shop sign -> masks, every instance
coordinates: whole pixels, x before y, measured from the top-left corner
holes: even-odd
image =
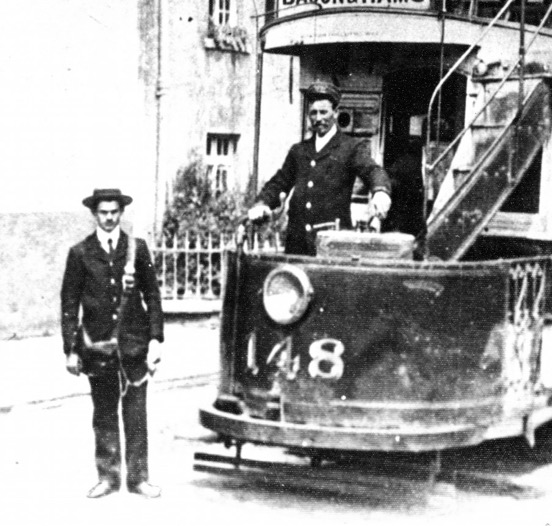
[[[384,7],[398,9],[405,9],[428,10],[431,8],[430,0],[279,0],[279,6],[280,16],[288,16],[288,15],[306,11],[348,7],[371,7],[380,8]]]

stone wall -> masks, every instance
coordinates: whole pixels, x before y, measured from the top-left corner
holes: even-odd
[[[60,307],[60,291],[62,276],[68,249],[91,231],[90,214],[84,209],[83,212],[37,213],[16,213],[0,215],[0,236],[2,248],[0,252],[0,288],[2,301],[0,301],[0,339],[5,339],[59,333]]]

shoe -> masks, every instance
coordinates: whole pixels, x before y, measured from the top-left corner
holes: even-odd
[[[120,489],[107,480],[102,480],[97,484],[88,492],[87,497],[90,498],[100,498],[108,495],[119,490]]]
[[[136,485],[128,488],[130,493],[134,493],[142,496],[148,498],[156,498],[160,497],[161,493],[161,488],[153,485],[145,481],[144,481]]]

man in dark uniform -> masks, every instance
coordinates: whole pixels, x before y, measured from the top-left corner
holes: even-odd
[[[82,201],[90,209],[97,223],[96,231],[69,250],[61,293],[62,315],[62,331],[67,370],[77,376],[81,370],[89,377],[93,407],[93,426],[95,435],[96,465],[100,482],[89,491],[88,498],[99,498],[119,490],[121,483],[121,449],[119,431],[119,405],[121,401],[125,440],[126,480],[128,491],[152,498],[160,496],[160,489],[148,483],[148,451],[146,397],[148,378],[153,373],[160,358],[160,345],[163,341],[163,317],[156,275],[145,240],[130,237],[120,229],[121,214],[132,199],[117,189],[101,189]],[[79,324],[79,311],[82,319]]]
[[[368,217],[385,218],[390,206],[391,184],[385,171],[371,158],[369,144],[366,139],[353,138],[342,133],[336,125],[340,92],[334,85],[323,82],[316,82],[309,87],[305,95],[308,106],[308,115],[314,135],[307,140],[292,146],[281,169],[267,182],[259,194],[255,204],[249,211],[249,219],[253,221],[260,220],[280,204],[280,194],[294,191],[289,203],[288,224],[286,239],[286,254],[316,255],[316,231],[325,228],[325,224],[339,220],[340,228],[347,229],[352,227],[350,206],[353,187],[356,177],[360,177],[371,193]]]

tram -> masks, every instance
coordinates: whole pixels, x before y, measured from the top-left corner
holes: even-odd
[[[552,419],[552,205],[552,146],[550,135],[552,40],[552,5],[546,0],[464,0],[437,2],[433,0],[315,0],[266,1],[268,12],[260,32],[263,52],[300,56],[301,91],[315,80],[330,80],[342,89],[339,124],[344,133],[369,138],[373,156],[391,172],[409,144],[417,160],[406,176],[410,189],[421,179],[423,196],[416,206],[423,223],[413,227],[412,209],[405,216],[400,194],[392,201],[399,220],[378,233],[332,230],[318,233],[316,257],[255,250],[242,235],[236,249],[225,253],[225,280],[220,342],[221,374],[217,397],[209,407],[200,408],[200,422],[230,443],[259,443],[307,450],[396,451],[408,452],[435,451],[478,444],[490,439],[523,436],[533,445],[537,428]]]

